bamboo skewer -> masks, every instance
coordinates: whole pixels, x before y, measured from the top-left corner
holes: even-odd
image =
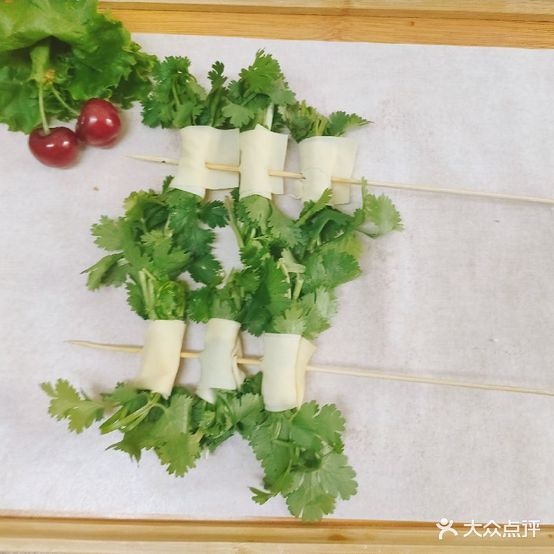
[[[372,187],[414,191],[419,192],[446,194],[461,196],[468,196],[512,201],[516,201],[549,205],[554,205],[554,199],[530,196],[499,193],[474,191],[466,189],[456,189],[423,185],[419,185],[405,184],[381,181],[373,181],[349,178],[331,177],[332,183],[341,184],[360,185],[364,183]],[[148,161],[173,165],[178,165],[178,160],[163,157],[140,155],[130,155],[131,158],[144,161]],[[305,177],[300,173],[287,171],[273,170],[267,171],[270,176],[302,180]],[[206,162],[206,167],[212,170],[232,172],[240,173],[240,168],[237,166]]]
[[[554,396],[554,391],[542,389],[535,389],[502,384],[480,383],[475,383],[396,373],[388,373],[372,370],[358,370],[346,367],[332,366],[308,366],[308,371],[375,379],[409,382],[464,388],[487,390],[547,396]],[[131,353],[138,353],[142,352],[142,346],[134,345],[127,345],[109,344],[78,340],[69,340],[65,342],[73,345],[95,349]],[[261,365],[261,357],[238,357],[236,362],[248,365]],[[199,358],[200,351],[181,351],[180,358]]]

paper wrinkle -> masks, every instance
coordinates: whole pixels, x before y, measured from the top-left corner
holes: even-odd
[[[186,329],[186,324],[180,320],[148,320],[142,355],[142,359],[138,377],[132,384],[137,387],[159,393],[166,397],[170,395],[173,388],[178,370],[180,365],[182,344]]]
[[[357,150],[357,145],[354,140],[346,137],[316,136],[305,139],[299,143],[300,170],[305,178],[295,183],[295,195],[303,201],[316,201],[326,189],[331,188],[333,193],[331,203],[333,205],[350,203],[351,199],[350,192],[351,186],[347,184],[332,184],[332,177],[352,178]]]
[[[176,174],[172,182],[172,186],[204,198],[206,190],[216,190],[236,188],[239,184],[239,174],[236,172],[208,169],[205,162],[235,166],[240,164],[239,129],[220,130],[210,126],[189,126],[180,130],[181,142],[181,154]]]
[[[303,402],[305,386],[305,375],[309,361],[315,350],[315,345],[298,334],[287,334],[265,333],[263,337],[264,354],[262,360],[261,369],[263,374],[262,385],[262,391],[265,407],[268,411],[277,412],[299,407]]]
[[[261,125],[257,125],[254,129],[240,134],[240,150],[241,154],[240,165],[240,197],[242,198],[253,195],[258,195],[271,199],[273,194],[284,194],[284,178],[269,175],[270,170],[279,171],[284,169],[288,140],[288,135],[270,131]]]
[[[234,390],[240,386],[244,379],[244,374],[239,367],[237,360],[242,354],[242,346],[239,333],[241,324],[232,320],[217,318],[212,318],[207,322],[204,343],[204,348],[199,358],[201,370],[201,374],[197,389],[197,395],[212,404],[215,400],[215,393],[213,389]]]

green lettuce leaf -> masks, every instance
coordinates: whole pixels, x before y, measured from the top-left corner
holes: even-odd
[[[96,11],[97,0],[72,1],[68,0],[34,0],[27,2],[0,2],[0,122],[7,124],[10,130],[29,133],[41,123],[39,108],[38,89],[42,88],[47,119],[67,121],[75,118],[83,102],[91,98],[104,98],[127,109],[135,100],[144,98],[150,85],[150,74],[156,57],[143,53],[120,22]]]

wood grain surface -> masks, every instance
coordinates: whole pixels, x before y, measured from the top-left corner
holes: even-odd
[[[554,48],[554,0],[501,1],[455,0],[432,1],[386,0],[319,0],[313,1],[286,0],[255,2],[251,0],[229,0],[214,2],[208,0],[149,2],[129,2],[117,1],[101,2],[102,6],[124,22],[131,31],[205,35],[238,36],[246,37],[365,42],[500,46],[531,48]]]
[[[25,552],[122,553],[147,553],[207,552],[211,553],[236,552],[247,554],[277,552],[321,553],[396,552],[440,552],[457,547],[466,548],[468,552],[500,551],[504,553],[513,552],[554,552],[554,526],[543,527],[536,538],[467,537],[449,535],[442,541],[438,541],[438,531],[434,523],[401,522],[327,521],[310,525],[290,520],[228,521],[123,520],[107,519],[17,518],[0,517],[0,548],[9,548],[11,552]]]
[[[164,9],[175,9],[175,7],[199,11],[242,11],[291,13],[353,15],[367,14],[396,16],[403,15],[413,16],[418,15],[427,15],[452,17],[487,18],[496,19],[500,18],[546,20],[554,20],[554,0],[391,0],[224,0],[216,2],[212,0],[112,0],[111,4],[116,4],[135,9],[150,9],[154,7]]]

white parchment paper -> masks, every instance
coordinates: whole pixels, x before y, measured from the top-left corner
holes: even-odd
[[[88,292],[81,271],[100,257],[88,230],[101,214],[119,215],[123,198],[132,190],[157,186],[174,168],[130,160],[127,154],[144,153],[177,157],[179,148],[177,132],[142,127],[138,110],[126,113],[126,138],[111,150],[86,149],[78,166],[68,170],[48,169],[34,160],[27,150],[26,137],[0,129],[0,330],[3,338],[0,359],[0,511],[14,512],[228,519],[288,515],[280,498],[258,507],[250,499],[248,487],[260,485],[261,472],[248,446],[238,438],[229,441],[182,480],[168,476],[152,455],[146,454],[138,466],[121,453],[104,449],[115,440],[91,430],[76,436],[46,415],[48,400],[37,385],[62,376],[87,391],[101,391],[137,374],[138,359],[132,355],[84,350],[63,343],[70,338],[141,344],[145,323],[128,309],[122,289]],[[554,389],[554,262],[552,254],[554,211],[551,207],[413,193],[389,192],[402,213],[406,229],[369,245],[364,260],[364,276],[341,289],[341,307],[331,329],[320,337],[313,362],[468,380]],[[136,38],[149,50],[160,55],[188,54],[196,74],[205,75],[215,58],[224,61],[231,77],[251,61],[257,48],[265,48],[279,58],[293,90],[325,113],[338,109],[360,113],[375,123],[351,135],[360,143],[356,175],[373,179],[552,197],[554,193],[554,52],[509,49],[328,43],[141,35]],[[336,403],[347,417],[346,451],[358,475],[359,493],[351,501],[340,503],[334,517],[427,520],[445,517],[461,521],[554,520],[554,399],[546,397],[310,374],[306,398]],[[199,370],[193,362],[182,369],[181,380],[195,382]],[[189,332],[186,346],[201,346],[202,328]],[[287,166],[297,168],[296,149],[291,145]],[[257,353],[258,341],[249,341],[249,353]]]

